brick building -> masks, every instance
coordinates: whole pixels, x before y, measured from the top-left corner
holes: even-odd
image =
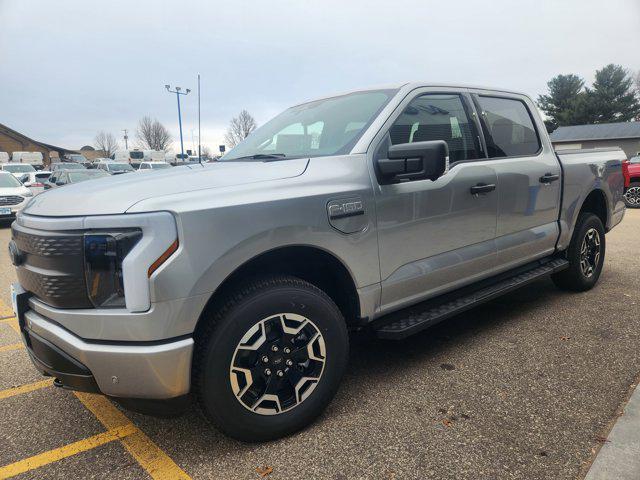
[[[44,164],[49,165],[51,157],[55,161],[63,156],[67,154],[81,153],[84,154],[86,153],[55,146],[34,140],[21,133],[14,130],[0,123],[0,152],[6,152],[10,155],[15,151],[41,152],[43,154]],[[92,156],[98,151],[91,151]]]

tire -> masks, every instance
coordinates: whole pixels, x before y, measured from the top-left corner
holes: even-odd
[[[335,395],[347,364],[349,343],[345,321],[338,307],[323,291],[297,277],[275,276],[254,280],[234,290],[209,311],[202,320],[206,325],[198,331],[193,364],[193,391],[198,407],[211,422],[229,436],[247,442],[266,441],[286,436],[306,426],[319,416]]]
[[[624,198],[625,205],[629,208],[640,208],[640,182],[631,182],[625,193]]]
[[[567,251],[568,268],[553,275],[552,280],[558,288],[569,291],[580,292],[589,290],[595,286],[601,273],[604,261],[606,246],[604,226],[601,221],[596,215],[589,213],[581,213],[578,218],[570,245]]]

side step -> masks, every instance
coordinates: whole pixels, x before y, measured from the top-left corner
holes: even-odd
[[[476,286],[467,287],[447,295],[439,299],[430,300],[388,315],[380,319],[373,328],[377,337],[384,339],[403,339],[450,317],[465,311],[546,276],[565,269],[570,265],[566,259],[556,258],[542,262],[536,262],[512,272],[482,282]]]

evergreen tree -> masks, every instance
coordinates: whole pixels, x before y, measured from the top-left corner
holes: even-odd
[[[595,80],[592,89],[587,89],[587,94],[590,98],[591,112],[594,116],[592,123],[606,123],[632,121],[640,115],[640,102],[636,95],[633,78],[624,68],[618,65],[610,64],[596,71]]]
[[[584,82],[579,76],[572,74],[566,75],[559,75],[551,79],[547,84],[549,92],[547,95],[539,95],[537,103],[541,110],[547,115],[548,119],[546,122],[548,130],[552,130],[560,126],[574,124],[574,112],[579,101],[584,105],[584,100],[580,101],[579,97],[584,94],[583,90]]]

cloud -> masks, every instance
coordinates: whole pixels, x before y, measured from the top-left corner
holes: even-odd
[[[124,127],[133,133],[138,119],[146,114],[159,118],[178,139],[176,100],[163,89],[167,83],[195,90],[197,72],[202,74],[203,139],[214,150],[221,141],[228,120],[245,107],[261,123],[290,105],[328,93],[372,85],[417,80],[453,81],[517,89],[535,96],[545,89],[546,80],[559,73],[577,73],[590,81],[595,69],[612,62],[638,70],[637,27],[640,22],[640,4],[635,0],[611,0],[605,4],[597,0],[468,2],[412,1],[263,1],[213,2],[113,1],[96,3],[79,0],[49,1],[0,0],[0,65],[0,101],[2,122],[42,141],[73,148],[92,142],[95,131],[104,129],[119,135]],[[191,140],[190,130],[198,123],[195,91],[182,100],[185,142]]]

